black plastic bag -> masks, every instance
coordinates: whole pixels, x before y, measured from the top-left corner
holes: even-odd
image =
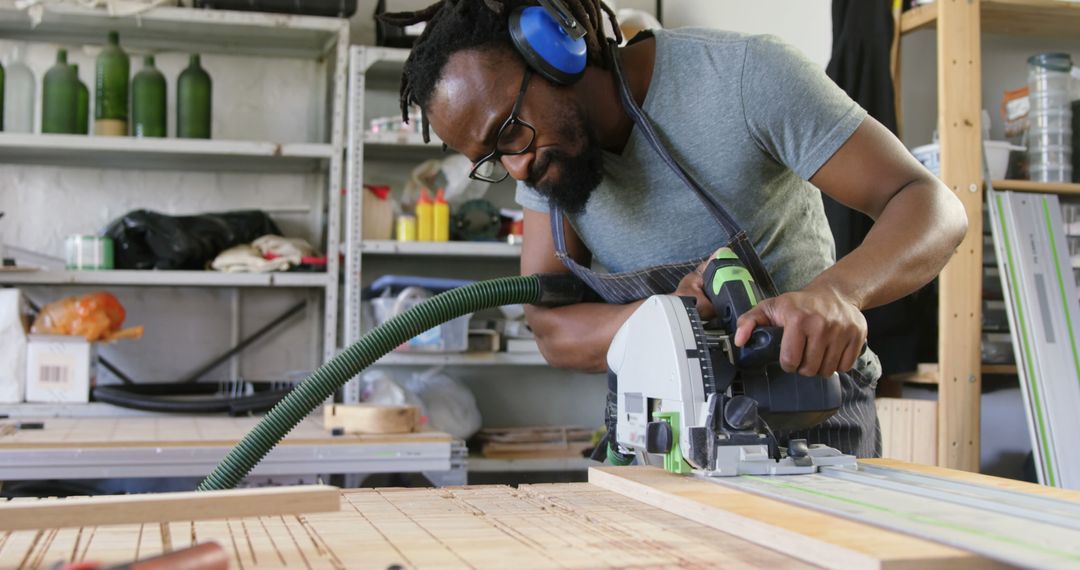
[[[218,254],[230,247],[251,242],[264,235],[270,234],[281,235],[281,231],[265,212],[255,210],[205,214],[193,216],[170,216],[147,210],[135,210],[114,221],[106,228],[105,235],[114,241],[114,264],[117,269],[203,270]]]

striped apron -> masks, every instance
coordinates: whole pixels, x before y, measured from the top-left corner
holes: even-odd
[[[857,367],[851,371],[839,373],[842,391],[841,405],[837,413],[816,427],[796,432],[776,433],[778,444],[785,446],[790,438],[804,438],[810,443],[822,443],[859,457],[876,457],[880,455],[881,443],[874,402],[875,378],[869,378]],[[671,263],[630,272],[612,273],[595,272],[577,263],[567,253],[562,221],[563,211],[551,204],[550,213],[551,230],[557,257],[576,276],[587,284],[608,303],[625,304],[659,294],[672,294],[683,277],[695,270],[713,252],[708,252],[700,258],[678,263]],[[779,293],[772,279],[746,234],[714,196],[705,192],[702,186],[668,152],[657,136],[650,121],[633,98],[623,75],[617,49],[612,49],[613,71],[618,80],[620,97],[625,108],[639,130],[659,156],[694,193],[713,216],[728,238],[727,246],[736,253],[767,297],[776,297]],[[609,434],[614,434],[617,386],[613,375],[609,375],[609,389],[605,417]]]

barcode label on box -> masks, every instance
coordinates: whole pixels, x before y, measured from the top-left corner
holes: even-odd
[[[39,381],[44,384],[55,386],[63,385],[68,383],[71,376],[70,368],[66,366],[52,365],[43,365],[39,367]]]

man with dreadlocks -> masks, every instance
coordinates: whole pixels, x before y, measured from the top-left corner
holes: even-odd
[[[587,303],[561,308],[527,307],[527,315],[545,358],[555,367],[604,372],[606,352],[615,333],[646,296],[673,292],[695,296],[704,318],[710,317],[697,264],[718,248],[735,242],[726,230],[739,225],[773,278],[777,294],[741,317],[734,342],[744,344],[755,326],[783,326],[781,367],[807,376],[840,373],[844,399],[839,413],[798,436],[863,457],[881,454],[872,393],[881,370],[872,351],[863,351],[867,323],[860,312],[907,295],[930,281],[942,268],[967,230],[964,209],[949,190],[912,158],[900,142],[798,52],[773,38],[701,29],[660,30],[639,36],[620,49],[605,39],[603,16],[611,17],[616,41],[619,32],[610,10],[598,0],[564,0],[587,33],[588,64],[580,80],[563,86],[535,74],[511,41],[508,15],[526,0],[443,0],[420,12],[386,15],[387,24],[427,23],[404,68],[401,93],[402,112],[415,103],[422,109],[425,137],[429,126],[446,144],[474,161],[473,177],[495,182],[509,175],[518,181],[517,200],[525,209],[525,236],[521,264],[522,273],[572,271],[587,281],[609,303]],[[820,191],[876,220],[861,246],[837,262]],[[657,139],[700,185],[684,182],[650,145]],[[656,136],[629,112],[634,102],[644,109]],[[628,89],[621,100],[617,69],[622,69]],[[598,274],[586,269],[594,259],[610,273]]]

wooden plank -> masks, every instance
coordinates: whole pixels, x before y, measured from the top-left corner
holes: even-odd
[[[992,182],[996,190],[1009,190],[1022,192],[1045,193],[1049,193],[1063,195],[1080,195],[1080,183],[1064,183],[1037,182],[1025,180],[997,180]]]
[[[937,465],[937,402],[927,400],[911,400],[910,404],[912,408],[912,452],[910,462],[919,464]]]
[[[783,551],[804,561],[830,568],[857,568],[876,569],[945,567],[952,568],[998,567],[995,562],[967,552],[744,492],[694,477],[679,476],[654,467],[603,467],[589,469],[590,483],[715,528],[760,545],[774,548],[782,546]]]
[[[1073,39],[1080,28],[1080,5],[1074,2],[1059,0],[982,0],[982,28],[989,33],[1036,36],[1045,40],[1050,38]]]
[[[938,48],[938,122],[941,150],[941,178],[963,203],[968,219],[968,233],[939,278],[939,361],[940,367],[938,421],[938,461],[941,466],[978,472],[979,462],[981,331],[982,240],[981,113],[981,55],[980,0],[958,1],[936,1],[938,12],[937,42]]]
[[[893,447],[891,434],[894,428],[892,398],[877,398],[875,401],[882,444],[882,448],[881,453],[882,457],[895,458],[895,451]]]
[[[121,524],[158,523],[176,520],[205,520],[235,517],[283,515],[338,511],[339,493],[338,488],[324,485],[302,486],[216,491],[85,497],[58,500],[46,499],[29,502],[10,501],[0,504],[0,527],[1,531],[78,527]]]
[[[417,426],[419,413],[416,407],[405,405],[381,405],[359,404],[348,405],[342,404],[326,405],[324,411],[324,428],[329,431],[340,428],[347,434],[397,434],[414,432]]]
[[[913,429],[910,400],[899,398],[892,401],[893,413],[893,431],[891,435],[893,447],[892,458],[907,462],[911,460],[912,452],[912,443],[911,438]]]
[[[902,13],[900,19],[900,33],[905,34],[919,30],[929,28],[935,25],[937,18],[937,3],[915,7]]]

